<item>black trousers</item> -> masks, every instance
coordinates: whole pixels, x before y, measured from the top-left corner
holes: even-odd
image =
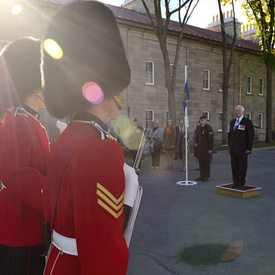
[[[152,155],[152,167],[159,167],[160,165],[160,153],[161,149],[155,149],[155,151],[151,153]]]
[[[44,245],[40,245],[20,247],[11,247],[3,245],[0,245],[0,274],[3,275],[42,275],[44,270],[45,262],[45,257],[41,256],[45,250]]]
[[[200,177],[202,178],[206,178],[210,177],[210,160],[208,150],[206,151],[200,151],[199,149],[198,154],[200,170]]]
[[[248,154],[245,154],[237,155],[233,153],[230,154],[231,158],[231,161],[232,177],[234,185],[240,186],[244,186],[246,181],[247,163],[247,158]]]

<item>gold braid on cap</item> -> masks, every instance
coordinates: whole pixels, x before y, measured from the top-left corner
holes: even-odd
[[[43,101],[44,101],[44,97],[42,93],[42,91],[38,90],[33,93],[38,97]]]
[[[124,101],[121,95],[122,94],[116,93],[118,94],[113,95],[113,97],[119,106],[121,110],[122,108],[123,110],[124,105]]]

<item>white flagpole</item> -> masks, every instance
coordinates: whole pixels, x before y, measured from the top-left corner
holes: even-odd
[[[195,185],[198,183],[194,181],[189,181],[188,176],[188,139],[187,141],[188,134],[189,122],[187,112],[188,114],[188,102],[185,109],[185,151],[186,169],[186,180],[184,181],[180,181],[176,183],[179,185]],[[188,67],[186,64],[185,69],[185,84],[187,83],[188,75]]]
[[[186,169],[186,183],[188,183],[188,150],[187,152],[188,147],[188,143],[187,136],[189,124],[188,119],[187,113],[188,111],[188,102],[185,109],[185,153]],[[187,83],[188,75],[188,67],[186,64],[185,69],[185,84]]]

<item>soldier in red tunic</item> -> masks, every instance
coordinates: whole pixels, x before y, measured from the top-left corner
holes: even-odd
[[[45,262],[41,255],[45,253],[43,235],[43,223],[47,218],[50,222],[50,213],[44,218],[45,211],[44,207],[45,197],[47,193],[46,169],[50,151],[50,142],[45,129],[38,120],[38,110],[46,109],[41,92],[41,83],[40,64],[41,56],[40,49],[41,41],[33,38],[24,37],[16,40],[6,46],[0,56],[0,95],[1,107],[9,110],[0,127],[0,274],[31,274],[36,275],[43,274]]]
[[[123,233],[123,225],[124,221],[123,206],[125,188],[124,161],[123,152],[120,145],[107,131],[106,123],[117,116],[122,105],[122,98],[118,93],[129,85],[130,77],[130,71],[124,48],[115,18],[111,10],[101,3],[94,1],[88,2],[77,2],[66,5],[53,17],[45,35],[43,64],[45,88],[44,93],[47,108],[52,115],[59,118],[70,116],[72,120],[56,141],[48,165],[47,174],[50,196],[53,212],[53,243],[45,269],[45,275],[68,274],[72,275],[109,274],[126,274],[129,254]]]

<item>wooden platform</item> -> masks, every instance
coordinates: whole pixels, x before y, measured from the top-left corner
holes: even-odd
[[[227,184],[216,186],[218,189],[218,193],[224,195],[231,196],[239,198],[246,198],[255,196],[259,195],[259,191],[261,188],[261,187],[245,185],[244,189],[242,190],[234,189],[229,186],[232,186],[232,182],[231,184]]]

